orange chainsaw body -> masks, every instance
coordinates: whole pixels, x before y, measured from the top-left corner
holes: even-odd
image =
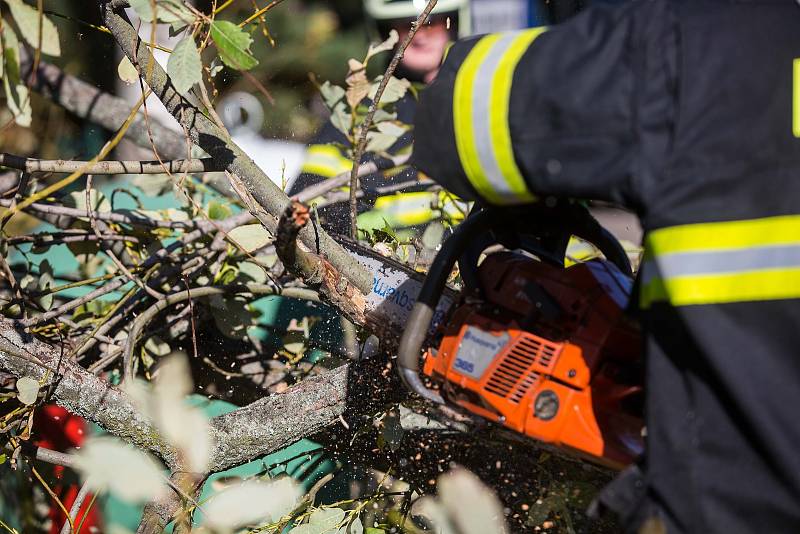
[[[469,411],[530,437],[608,466],[619,468],[632,461],[642,451],[642,378],[640,360],[640,338],[637,326],[624,315],[632,281],[608,262],[594,261],[561,268],[515,253],[501,252],[487,256],[477,271],[483,291],[480,297],[465,297],[443,327],[438,348],[425,353],[424,373],[440,386],[445,398]]]

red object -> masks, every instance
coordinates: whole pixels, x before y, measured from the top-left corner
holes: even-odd
[[[446,398],[472,412],[533,438],[609,466],[619,468],[631,462],[642,450],[642,378],[640,362],[640,338],[638,329],[623,313],[629,297],[631,281],[609,263],[595,260],[564,269],[518,254],[502,252],[487,256],[478,270],[483,292],[480,298],[467,298],[447,323],[439,349],[426,352],[424,373],[440,383]]]
[[[84,441],[88,426],[85,420],[56,405],[47,405],[40,408],[36,416],[34,427],[34,444],[40,447],[62,452],[66,452],[82,445]],[[68,473],[63,466],[53,466],[51,472],[56,482],[50,486],[69,512],[80,489],[80,482]],[[92,500],[92,495],[88,494],[82,505],[75,522],[76,529],[83,519],[83,525],[79,533],[101,532],[101,519],[96,505],[89,509],[89,504]],[[62,510],[56,503],[52,501],[48,514],[51,523],[50,534],[58,534],[66,518]]]

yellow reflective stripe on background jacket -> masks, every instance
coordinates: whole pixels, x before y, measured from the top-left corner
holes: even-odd
[[[453,119],[458,154],[466,176],[479,195],[495,204],[517,204],[531,202],[536,198],[528,188],[514,158],[509,121],[509,104],[514,71],[524,53],[537,37],[545,32],[546,28],[535,28],[530,30],[489,35],[481,39],[470,52],[460,68],[455,81],[453,101]]]
[[[306,159],[303,164],[301,172],[319,175],[328,178],[334,177],[340,174],[351,171],[352,165],[352,161],[343,154],[337,146],[330,144],[317,144],[308,146],[306,155]]]
[[[445,192],[418,191],[393,194],[379,197],[375,203],[375,211],[382,215],[391,226],[396,227],[415,226],[425,224],[437,219],[442,218],[451,224],[460,222],[468,211],[469,207],[465,202],[461,201],[449,193]]]
[[[641,290],[641,306],[648,307],[654,302],[665,301],[675,306],[714,304],[737,302],[800,298],[800,214],[748,220],[695,224],[663,228],[651,232],[647,238]]]

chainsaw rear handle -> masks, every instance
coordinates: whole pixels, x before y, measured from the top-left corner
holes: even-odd
[[[456,262],[463,253],[474,235],[488,231],[497,217],[492,210],[483,210],[473,214],[458,226],[453,233],[443,244],[426,276],[415,304],[412,309],[400,342],[398,352],[398,365],[401,378],[409,389],[426,399],[439,404],[445,404],[444,400],[439,394],[425,386],[419,376],[419,354],[426,337],[434,312],[449,276]]]

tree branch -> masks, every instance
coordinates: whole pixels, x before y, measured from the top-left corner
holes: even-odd
[[[63,160],[43,160],[24,157],[6,153],[0,153],[0,166],[12,168],[27,172],[72,173],[80,170],[86,174],[104,175],[131,174],[193,173],[216,172],[224,170],[216,167],[214,161],[210,158],[185,160],[185,159],[158,161],[101,161],[93,164],[85,161]]]
[[[274,230],[277,219],[290,201],[283,191],[267,177],[261,169],[211,120],[175,91],[165,71],[155,60],[123,12],[114,10],[107,2],[100,0],[105,25],[109,28],[122,50],[134,65],[138,65],[140,74],[169,111],[188,131],[193,141],[206,151],[216,162],[238,178],[263,211],[253,213],[263,224],[265,215],[271,218],[267,227]],[[307,249],[322,253],[337,271],[363,293],[367,293],[371,290],[372,275],[322,229],[305,227],[300,233],[300,239]],[[152,67],[148,69],[140,68],[146,65]]]
[[[130,103],[121,98],[111,95],[84,81],[63,71],[56,66],[40,60],[35,76],[32,71],[33,67],[33,59],[24,47],[20,47],[21,61],[20,60],[21,78],[33,81],[32,89],[77,116],[99,125],[111,131],[117,131],[123,124],[127,118]],[[186,141],[182,134],[156,122],[150,118],[153,141],[160,156],[169,159],[186,157]],[[144,115],[140,114],[133,122],[126,132],[126,137],[145,148],[153,149]]]
[[[397,49],[387,68],[372,100],[366,117],[360,128],[359,138],[353,158],[353,164],[350,177],[350,201],[351,237],[357,240],[357,201],[356,192],[360,189],[358,183],[358,172],[361,159],[365,151],[368,131],[371,126],[381,98],[406,49],[414,37],[417,31],[427,20],[432,10],[437,5],[437,0],[429,0],[426,6],[413,23],[407,36]]]

